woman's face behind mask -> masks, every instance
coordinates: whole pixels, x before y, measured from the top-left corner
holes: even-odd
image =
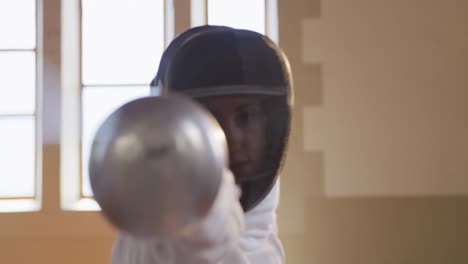
[[[210,111],[220,124],[225,133],[229,150],[230,168],[237,180],[247,180],[256,176],[261,171],[264,166],[265,160],[266,138],[266,114],[263,109],[261,96],[245,95],[231,95],[227,96],[215,96],[200,98],[197,100]]]

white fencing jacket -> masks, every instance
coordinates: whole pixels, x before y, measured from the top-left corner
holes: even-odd
[[[200,226],[199,230],[189,237],[182,238],[175,240],[164,240],[156,238],[148,239],[137,239],[120,231],[114,244],[111,263],[116,264],[213,264],[251,264],[255,263],[270,264],[283,264],[285,260],[283,248],[278,237],[276,210],[279,202],[279,185],[278,181],[266,198],[253,209],[244,214],[238,199],[240,194],[239,189],[235,184],[232,174],[226,174],[215,202],[209,214]]]

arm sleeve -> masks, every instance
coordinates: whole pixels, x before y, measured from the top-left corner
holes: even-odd
[[[124,233],[119,233],[114,244],[111,263],[116,264],[157,264],[161,263],[168,264],[175,263],[240,264],[260,263],[271,264],[284,263],[284,259],[281,246],[274,229],[270,228],[268,232],[262,232],[258,230],[246,231],[245,215],[239,203],[240,192],[234,181],[232,174],[230,172],[225,175],[217,198],[210,213],[195,232],[189,236],[170,241],[166,240],[153,239],[141,240]]]
[[[243,261],[225,263],[257,263],[280,264],[285,263],[285,257],[284,250],[278,236],[277,217],[277,209],[279,205],[279,181],[277,181],[275,185],[266,198],[258,205],[250,211],[246,213],[245,222],[245,230],[238,244],[238,255],[242,256]]]

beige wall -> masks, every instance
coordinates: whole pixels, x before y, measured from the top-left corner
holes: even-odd
[[[467,63],[466,32],[464,28],[468,23],[467,6],[464,1],[446,0],[384,0],[279,0],[280,30],[280,43],[290,58],[295,77],[296,89],[295,115],[289,157],[282,179],[282,193],[280,215],[281,237],[285,246],[288,264],[317,263],[323,264],[360,263],[468,263],[468,198],[457,193],[466,194],[468,189],[466,182],[467,175],[464,132],[468,129],[462,124],[466,110],[464,85],[468,84],[463,75]],[[62,212],[59,207],[59,150],[53,129],[46,129],[47,144],[44,149],[44,212],[31,214],[0,215],[0,263],[107,263],[114,233],[96,213]],[[45,23],[49,23],[45,47],[45,73],[49,87],[48,98],[57,99],[60,95],[60,79],[55,71],[60,65],[60,19],[58,10],[54,10],[60,0],[44,0],[49,7]],[[402,127],[394,118],[400,118],[411,128],[396,136],[403,137],[410,153],[406,167],[402,167],[401,155],[407,152],[397,146],[390,154],[386,150],[394,142],[375,134],[374,122],[381,121],[376,117],[368,119],[370,112],[384,115],[392,122],[383,124],[381,133],[389,133]],[[356,140],[366,146],[357,153],[333,159],[328,153],[341,151],[335,134],[339,128],[345,137],[339,138],[347,148]],[[49,127],[60,122],[59,110],[46,102],[45,110]],[[429,132],[428,137],[418,138],[419,132],[426,131],[433,120],[447,129]],[[425,148],[415,148],[414,139],[426,144],[433,141],[435,156],[430,156]],[[327,106],[347,106],[331,115],[323,114]],[[354,138],[348,134],[365,125],[364,137]],[[331,117],[348,118],[337,126],[330,126]],[[353,157],[352,168],[342,167],[340,162]],[[358,106],[360,110],[347,117],[342,114]],[[371,159],[371,171],[361,174]],[[369,176],[377,176],[375,184],[369,185]],[[418,111],[408,116],[407,107]],[[452,112],[438,112],[449,106]],[[442,104],[436,105],[439,96],[443,98]],[[329,168],[342,169],[330,174]],[[377,146],[381,152],[371,156]],[[363,158],[362,163],[355,163],[355,158]],[[175,26],[182,29],[187,21]],[[386,152],[385,163],[379,163]],[[408,169],[414,169],[413,173],[404,174]],[[394,173],[387,171],[394,166]],[[445,168],[453,173],[444,173]]]
[[[463,1],[389,0],[279,0],[280,44],[289,56],[296,82],[296,100],[292,142],[286,168],[283,174],[280,219],[281,236],[285,245],[288,263],[468,263],[468,172],[468,155],[464,154],[468,146],[467,98],[468,34],[468,3]]]

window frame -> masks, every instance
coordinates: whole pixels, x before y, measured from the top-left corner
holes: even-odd
[[[0,120],[5,119],[11,119],[15,120],[23,118],[31,118],[33,122],[34,132],[33,130],[34,138],[34,165],[33,172],[34,170],[33,181],[34,191],[32,196],[0,196],[0,214],[4,212],[18,212],[37,211],[41,209],[41,200],[42,158],[42,114],[40,110],[42,106],[42,41],[41,43],[42,29],[41,17],[42,11],[42,0],[35,0],[34,3],[35,7],[34,14],[34,48],[12,48],[0,49],[0,53],[7,52],[34,52],[34,59],[35,77],[34,92],[35,92],[33,112],[29,114],[23,113],[0,114]]]
[[[62,138],[60,146],[61,150],[61,160],[60,164],[61,176],[61,185],[60,189],[61,203],[62,210],[79,211],[98,211],[99,207],[92,197],[84,193],[83,185],[84,179],[82,154],[83,146],[82,142],[83,128],[83,120],[82,97],[84,89],[91,87],[105,87],[134,86],[142,87],[149,84],[150,80],[148,80],[148,84],[106,84],[102,85],[90,84],[84,84],[82,77],[82,16],[82,0],[73,0],[68,3],[64,7],[62,2],[62,22],[65,27],[75,29],[63,36],[64,42],[71,42],[71,45],[62,46],[62,59],[64,63],[62,69],[72,69],[72,73],[67,76],[62,76],[63,82],[66,83],[62,92],[62,104],[67,109],[63,109],[61,121],[61,132]],[[172,39],[174,35],[174,4],[173,0],[163,0],[164,17],[163,19],[165,23],[163,37],[164,49]],[[79,12],[75,12],[78,8]]]
[[[277,0],[263,0],[265,7],[265,34],[269,36],[274,42],[278,43],[278,33],[277,4]],[[190,25],[186,25],[185,27],[190,27],[207,24],[208,22],[208,0],[192,0],[188,3],[191,14]],[[166,24],[164,28],[164,38],[165,48],[170,42],[174,35],[174,14],[174,9],[181,9],[185,7],[181,6],[177,6],[172,0],[163,0],[164,16],[164,20]],[[82,144],[80,144],[79,171],[78,175],[79,179],[79,200],[92,200],[93,197],[85,194],[83,186],[84,179],[82,153]],[[97,85],[94,84],[90,85],[85,85],[81,81],[80,100],[80,106],[82,105],[81,96],[83,90],[90,86],[112,87],[121,86],[121,84]],[[82,137],[83,125],[83,109],[80,108],[80,137]],[[81,78],[82,61],[82,57],[80,52],[80,76]],[[145,84],[126,84],[123,86],[141,86]],[[95,204],[94,209],[96,210],[99,208]],[[80,30],[80,42],[81,40],[81,36],[82,30]],[[82,21],[80,21],[80,25],[82,25]],[[79,18],[82,18],[81,13]]]

